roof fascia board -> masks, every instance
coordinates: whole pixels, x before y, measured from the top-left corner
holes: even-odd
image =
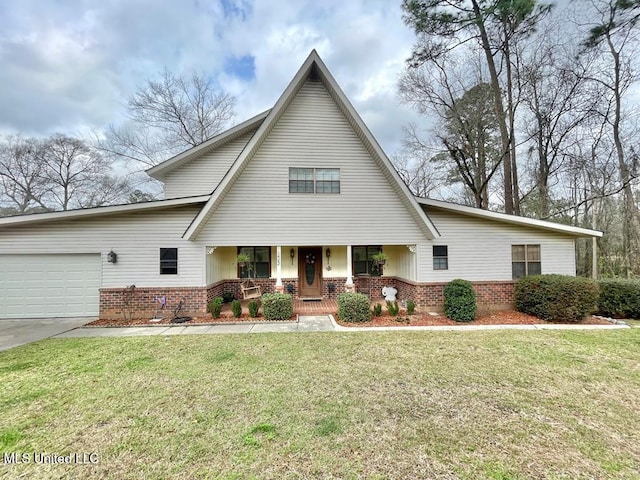
[[[175,199],[136,203],[130,204],[90,208],[67,211],[62,211],[30,214],[0,218],[0,227],[18,225],[55,221],[70,220],[79,218],[103,216],[113,214],[125,213],[156,209],[184,206],[193,204],[204,203],[209,199],[210,195],[201,195],[203,196],[188,197]]]
[[[258,126],[269,115],[270,109],[259,114],[219,134],[197,146],[191,148],[159,164],[146,170],[148,175],[158,180],[162,180],[169,172],[207,150],[219,147],[231,141]]]
[[[215,209],[217,204],[224,195],[226,191],[242,170],[248,158],[252,156],[295,95],[308,76],[314,63],[318,59],[317,52],[313,50],[286,88],[251,139],[222,180],[207,202],[184,233],[182,237],[191,240],[196,236]]]
[[[603,232],[595,230],[561,224],[549,221],[534,219],[485,210],[473,207],[465,206],[443,201],[416,197],[417,203],[427,206],[438,208],[476,217],[485,218],[501,222],[521,225],[569,234],[576,236],[593,237],[603,237]]]

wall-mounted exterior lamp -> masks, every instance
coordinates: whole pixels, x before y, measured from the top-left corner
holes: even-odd
[[[293,248],[291,248],[290,251],[291,264],[293,265],[293,261],[295,257],[295,249]]]
[[[107,259],[108,263],[117,263],[117,255],[112,249],[107,255]]]
[[[331,250],[330,248],[326,248],[326,252],[325,253],[327,258],[329,259],[331,256]]]

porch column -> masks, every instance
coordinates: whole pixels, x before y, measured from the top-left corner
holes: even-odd
[[[352,249],[351,245],[347,245],[347,257],[346,255],[347,261],[346,270],[347,274],[346,278],[345,289],[348,292],[352,292],[356,290],[353,283],[352,262]]]
[[[279,244],[276,248],[276,283],[275,288],[276,292],[281,293],[284,291],[282,280],[282,264],[281,247]]]

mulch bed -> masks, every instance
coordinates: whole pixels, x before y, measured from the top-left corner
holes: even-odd
[[[356,323],[348,323],[337,320],[337,324],[348,327],[368,327],[413,326],[449,326],[472,325],[524,325],[561,323],[563,322],[548,322],[533,316],[514,311],[501,311],[478,317],[477,319],[471,322],[457,322],[449,319],[442,315],[433,316],[425,313],[420,313],[408,316],[401,313],[398,317],[394,317],[387,315],[383,315],[379,317],[373,317],[370,322]],[[605,320],[589,316],[579,324],[603,325],[611,324]],[[398,322],[398,318],[405,320]],[[409,318],[409,323],[406,322],[406,318]]]
[[[116,327],[133,326],[177,325],[193,325],[248,322],[250,323],[261,322],[267,321],[263,317],[253,318],[247,314],[243,314],[240,318],[234,318],[231,314],[227,315],[223,314],[220,318],[214,319],[208,315],[195,316],[189,321],[182,323],[171,323],[172,316],[168,316],[162,320],[157,322],[151,322],[149,318],[137,318],[129,320],[119,319],[98,319],[84,326],[93,327],[118,326]]]
[[[442,315],[433,316],[427,313],[419,313],[408,316],[402,313],[397,317],[386,315],[375,317],[369,322],[359,323],[346,323],[334,317],[339,325],[350,327],[409,326],[449,326],[472,325],[526,325],[551,323],[529,315],[514,311],[503,311],[481,316],[472,322],[464,323],[451,320]],[[214,319],[209,315],[195,316],[189,322],[174,325],[193,325],[250,322],[265,322],[264,317],[253,318],[244,313],[240,318],[234,318],[230,312],[223,312],[220,318]],[[115,326],[119,327],[128,326],[142,326],[165,325],[171,324],[171,315],[158,322],[152,322],[147,318],[141,318],[129,320],[119,319],[98,319],[88,324],[89,327],[96,327]],[[601,325],[609,325],[607,321],[600,318],[588,317],[580,324]],[[397,321],[398,317],[405,321]],[[406,318],[410,319],[407,324]]]

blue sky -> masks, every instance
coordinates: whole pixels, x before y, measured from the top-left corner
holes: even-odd
[[[100,0],[61,0],[44,2],[40,0],[8,0],[0,4],[0,132],[21,132],[27,135],[47,135],[55,131],[80,134],[121,122],[125,100],[147,79],[157,77],[166,66],[175,75],[189,75],[195,71],[206,74],[223,89],[237,98],[237,123],[272,106],[311,50],[316,49],[387,153],[392,155],[399,149],[404,125],[417,119],[417,115],[397,100],[396,84],[414,40],[414,34],[402,22],[400,0],[310,0],[294,1],[272,0]]]

